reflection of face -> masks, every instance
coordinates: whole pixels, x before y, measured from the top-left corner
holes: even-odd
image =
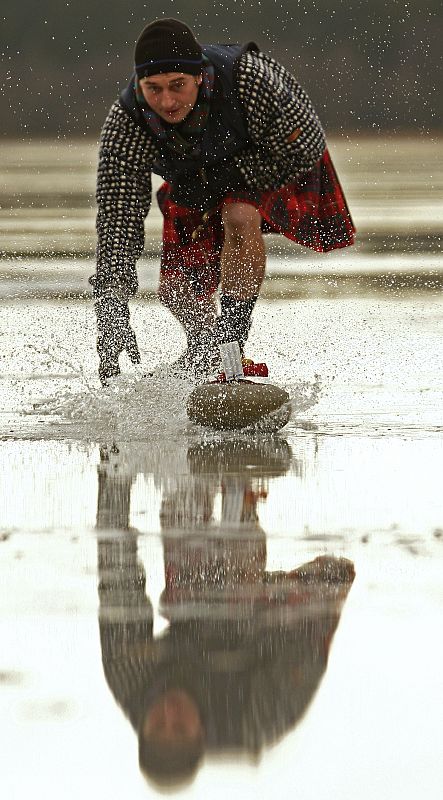
[[[199,87],[203,77],[173,72],[141,78],[139,82],[144,98],[149,106],[165,121],[176,124],[184,120],[196,103]]]
[[[192,698],[184,690],[172,689],[161,696],[149,709],[143,724],[143,733],[144,737],[155,740],[162,744],[178,745],[198,740],[203,738],[204,730],[199,710]]]

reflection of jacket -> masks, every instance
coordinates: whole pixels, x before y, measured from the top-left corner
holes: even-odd
[[[237,72],[236,91],[244,114],[248,135],[247,145],[231,160],[240,172],[244,183],[251,191],[279,188],[311,169],[320,159],[325,149],[325,140],[321,125],[306,93],[294,77],[280,64],[263,53],[246,52],[240,59]],[[112,286],[121,288],[128,294],[135,294],[137,289],[136,262],[144,248],[144,219],[149,211],[151,200],[151,173],[159,156],[158,146],[151,133],[139,126],[124,108],[119,99],[111,108],[102,131],[97,186],[98,219],[97,272],[95,280],[95,294]]]
[[[190,693],[200,708],[205,725],[208,749],[239,748],[253,754],[277,740],[297,722],[311,701],[326,669],[329,645],[339,620],[340,608],[351,583],[333,585],[326,579],[307,584],[283,575],[264,574],[259,584],[245,591],[231,586],[231,603],[236,607],[233,615],[218,612],[213,602],[205,603],[203,590],[198,603],[191,602],[187,614],[177,607],[179,618],[175,619],[174,604],[168,606],[170,626],[165,635],[154,640],[152,636],[152,611],[145,594],[142,569],[137,562],[135,542],[131,536],[126,542],[100,542],[99,561],[107,579],[100,581],[100,631],[104,671],[111,691],[136,730],[150,703],[170,687],[182,688]]]

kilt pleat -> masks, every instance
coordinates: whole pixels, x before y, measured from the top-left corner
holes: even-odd
[[[239,190],[228,194],[220,205],[204,215],[201,211],[178,205],[171,200],[172,187],[166,182],[158,190],[157,199],[164,218],[161,266],[162,271],[181,272],[188,276],[195,285],[196,295],[211,293],[217,288],[220,274],[220,256],[224,240],[224,234],[221,211],[222,205],[232,203],[247,203],[257,208],[262,218],[262,233],[278,233],[299,244],[319,252],[325,252],[352,245],[355,239],[355,230],[345,197],[329,153],[326,149],[321,159],[314,168],[294,181],[276,190],[260,192]]]

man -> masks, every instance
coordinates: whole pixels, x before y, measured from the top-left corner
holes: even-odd
[[[102,132],[97,187],[97,273],[92,279],[98,328],[99,375],[103,384],[119,372],[119,356],[125,349],[133,363],[141,361],[136,340],[129,323],[128,299],[137,292],[136,262],[144,248],[144,221],[151,203],[151,172],[159,174],[166,180],[158,194],[164,225],[159,297],[184,327],[188,347],[179,365],[202,378],[218,367],[220,343],[238,341],[242,355],[265,271],[264,232],[278,232],[301,244],[322,252],[353,244],[355,231],[345,200],[327,150],[323,129],[305,92],[294,77],[253,43],[243,45],[200,45],[187,25],[174,19],[161,19],[146,25],[135,46],[135,76],[109,112]],[[220,315],[213,299],[217,287],[220,294]]]

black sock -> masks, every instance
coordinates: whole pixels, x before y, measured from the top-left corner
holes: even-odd
[[[251,314],[259,295],[243,300],[239,300],[226,294],[220,294],[221,311],[221,315],[217,321],[216,326],[216,336],[219,343],[231,341],[238,341],[242,352],[246,342],[251,324]]]

